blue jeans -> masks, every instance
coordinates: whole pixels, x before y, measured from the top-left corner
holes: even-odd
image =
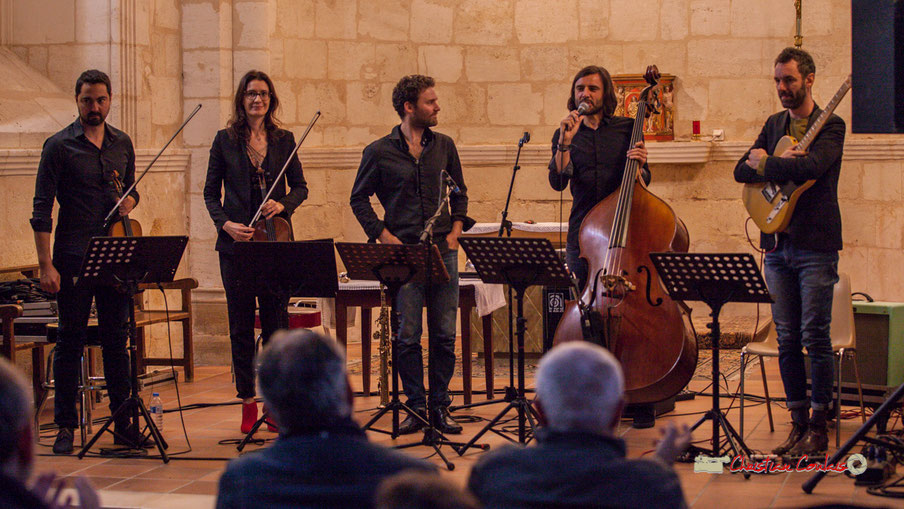
[[[775,325],[779,344],[779,365],[789,409],[805,408],[807,404],[806,391],[806,375],[802,348],[806,346],[810,364],[812,385],[810,407],[816,410],[826,410],[831,401],[834,371],[830,329],[834,285],[839,279],[837,273],[838,253],[806,250],[794,247],[785,236],[781,236],[776,250],[765,257],[765,275],[768,286],[776,301],[772,306],[773,321]]]
[[[458,308],[459,294],[457,250],[445,252],[442,257],[450,278],[448,283],[431,285],[426,293],[424,283],[408,283],[399,290],[396,301],[395,310],[398,316],[398,336],[396,358],[400,379],[407,399],[407,405],[416,410],[425,409],[427,401],[423,377],[423,364],[421,338],[423,329],[422,311],[426,301],[427,312],[430,378],[430,408],[447,407],[451,402],[448,392],[448,386],[453,374],[455,362],[456,316]]]

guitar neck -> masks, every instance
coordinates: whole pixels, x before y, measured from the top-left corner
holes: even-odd
[[[809,145],[817,135],[828,119],[851,87],[851,78],[850,75],[834,95],[814,123],[810,127],[798,144],[798,150],[806,151]]]

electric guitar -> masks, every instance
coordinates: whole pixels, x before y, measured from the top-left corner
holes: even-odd
[[[795,207],[800,196],[815,183],[815,179],[800,183],[792,181],[747,183],[743,186],[742,197],[744,205],[750,216],[763,233],[770,234],[784,231],[790,222]],[[796,145],[797,150],[805,151],[851,87],[851,77],[850,74],[799,142],[790,135],[782,136],[771,155],[778,156]]]

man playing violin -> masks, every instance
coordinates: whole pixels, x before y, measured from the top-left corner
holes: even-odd
[[[837,265],[842,244],[841,220],[837,194],[846,124],[839,116],[831,115],[806,152],[791,148],[782,154],[768,155],[782,137],[789,134],[799,140],[822,111],[814,102],[811,89],[815,79],[815,65],[809,53],[796,48],[785,48],[774,61],[774,78],[778,96],[785,110],[769,117],[753,146],[738,162],[734,171],[735,181],[746,183],[792,180],[796,181],[815,180],[815,184],[802,194],[792,215],[789,227],[782,233],[761,236],[761,248],[767,251],[765,258],[765,277],[770,291],[775,298],[772,313],[779,344],[779,366],[792,420],[792,430],[787,440],[773,450],[774,454],[813,457],[825,451],[828,445],[826,420],[828,407],[831,400],[834,368],[830,329],[834,285],[838,280]],[[807,348],[812,378],[811,398],[807,399],[803,347]]]
[[[99,70],[87,70],[80,75],[75,86],[78,119],[45,141],[38,169],[31,224],[34,234],[41,275],[41,288],[58,296],[59,336],[54,353],[55,398],[54,421],[59,429],[53,448],[55,454],[70,454],[73,449],[73,432],[78,423],[76,400],[81,357],[85,346],[92,300],[96,303],[98,329],[111,412],[115,412],[129,394],[129,360],[126,348],[131,296],[110,287],[85,288],[74,283],[91,237],[105,235],[105,217],[119,199],[114,180],[120,174],[123,188],[131,187],[135,177],[135,156],[132,142],[128,135],[104,122],[110,110],[112,95],[110,78]],[[137,438],[137,428],[131,425],[128,415],[114,423],[116,433],[128,438]],[[139,194],[133,190],[119,205],[119,213],[126,216],[139,202]],[[58,224],[51,250],[52,210],[55,199],[59,204]]]
[[[647,151],[642,140],[633,147],[629,147],[634,120],[628,117],[614,116],[617,102],[613,83],[607,69],[597,66],[587,66],[579,71],[574,78],[567,104],[569,113],[561,122],[552,139],[552,157],[548,167],[550,185],[557,191],[563,191],[570,181],[573,199],[566,245],[566,261],[569,269],[578,279],[579,287],[583,288],[588,278],[588,268],[586,260],[580,258],[579,237],[580,226],[586,214],[597,204],[619,188],[627,158],[638,160],[641,166],[639,173],[645,183],[650,182],[650,173],[646,163]]]
[[[288,221],[294,211],[307,197],[308,191],[297,154],[292,154],[296,140],[291,132],[280,128],[275,114],[280,104],[272,81],[266,73],[253,70],[247,72],[239,82],[233,102],[233,113],[226,128],[217,133],[210,150],[209,166],[203,191],[206,206],[218,232],[216,245],[227,304],[230,337],[237,395],[243,401],[240,431],[247,434],[258,419],[253,363],[255,347],[254,331],[256,306],[259,310],[263,344],[267,343],[273,332],[288,327],[288,302],[273,293],[243,285],[240,280],[242,269],[234,255],[234,243],[250,241],[256,230],[250,223],[262,201],[261,178],[265,188],[273,187],[272,193],[261,209],[264,219],[274,219],[279,217]],[[291,158],[283,178],[273,183],[291,153]]]

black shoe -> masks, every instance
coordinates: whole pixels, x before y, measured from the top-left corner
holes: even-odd
[[[805,455],[810,459],[816,460],[827,452],[828,446],[827,428],[823,427],[817,427],[811,425],[801,439],[788,451],[788,455],[794,458],[799,458]]]
[[[417,414],[422,418],[417,418],[414,414],[410,414],[400,423],[399,430],[399,434],[402,435],[411,434],[417,432],[425,426],[424,422],[426,419],[425,411],[421,410],[416,410]]]
[[[433,410],[434,425],[437,430],[445,434],[458,434],[462,433],[462,428],[452,417],[447,407],[441,407]]]
[[[74,432],[73,428],[60,428],[52,448],[54,454],[70,454],[73,452]]]
[[[792,429],[786,441],[781,444],[772,450],[772,453],[780,456],[789,452],[801,439],[806,433],[808,427],[797,423],[792,423]]]

